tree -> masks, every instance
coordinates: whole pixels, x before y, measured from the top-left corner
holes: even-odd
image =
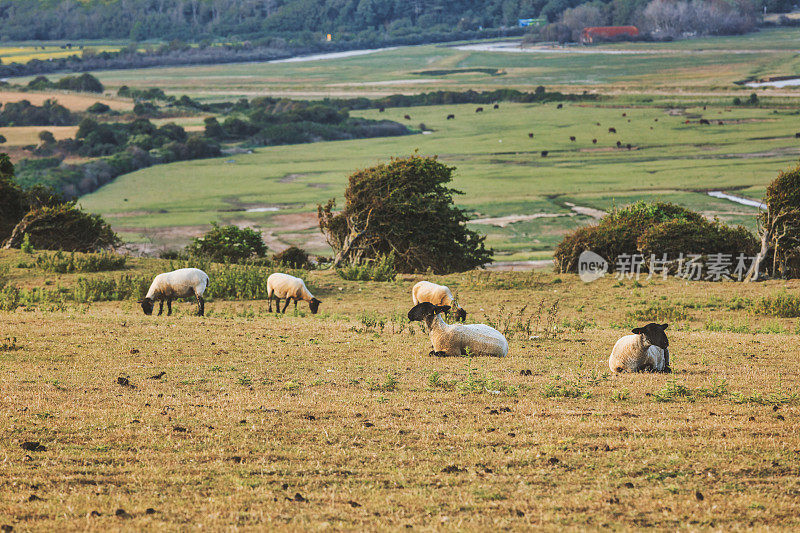
[[[46,145],[48,144],[52,144],[56,142],[56,140],[52,132],[48,130],[44,130],[39,132],[38,136],[41,142]]]
[[[317,206],[320,229],[335,252],[334,265],[355,264],[394,254],[396,269],[401,272],[418,272],[430,269],[437,273],[445,273],[468,270],[491,262],[492,251],[485,248],[484,238],[464,226],[468,219],[464,211],[454,206],[452,196],[461,192],[444,186],[452,180],[454,168],[439,162],[436,157],[423,157],[416,154],[406,158],[393,158],[389,163],[358,171],[351,175],[345,194],[345,207],[339,212],[334,212],[335,199],[330,199],[325,206]]]
[[[193,240],[186,249],[190,254],[220,262],[230,262],[237,263],[255,257],[264,257],[267,251],[266,246],[260,233],[250,228],[241,228],[231,225],[221,227],[216,223],[212,223],[212,229],[202,236]]]
[[[589,4],[585,4],[574,8],[567,9],[561,14],[560,21],[570,29],[571,33],[571,37],[573,41],[579,41],[582,30],[587,27],[602,26],[606,24],[606,18],[599,8]]]
[[[772,251],[772,273],[774,277],[779,271],[787,276],[787,259],[798,254],[800,246],[800,165],[786,172],[781,171],[776,179],[769,185],[763,202],[767,209],[758,214],[758,232],[761,243],[760,249],[746,277],[746,281],[756,281],[759,276],[761,264]]]

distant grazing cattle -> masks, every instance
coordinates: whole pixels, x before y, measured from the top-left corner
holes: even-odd
[[[574,142],[576,141],[576,137],[574,136],[570,136],[570,141]]]
[[[622,144],[621,141],[617,141],[616,144],[616,145],[618,148],[621,147]]]
[[[706,106],[703,106],[703,110],[706,110]]]
[[[528,133],[528,137],[531,138],[533,138],[534,137],[534,133]],[[800,134],[796,135],[799,137],[800,137]]]
[[[547,157],[547,156],[549,152],[545,150],[544,150],[542,151],[541,152],[541,157]]]
[[[688,120],[685,120],[685,124],[690,124],[690,120],[686,119]]]
[[[608,127],[608,132],[611,133],[617,133],[616,129],[614,127],[610,127],[609,129]]]
[[[660,119],[656,118],[654,120],[655,122],[659,122],[657,121]]]
[[[724,122],[720,120],[720,121],[717,122],[717,124],[721,126],[724,125]]]
[[[499,104],[494,104],[493,107],[493,109],[499,109]]]
[[[449,120],[455,119],[455,115],[454,114],[450,114],[448,115],[447,115],[446,119]]]
[[[404,119],[408,120],[412,120],[411,119],[410,115],[404,115]]]
[[[561,109],[563,108],[563,104],[559,103],[557,106],[557,109]]]
[[[627,122],[630,123],[631,121],[631,119],[627,119]]]
[[[622,117],[626,117],[628,115],[626,113],[622,113]]]
[[[478,113],[482,112],[484,111],[483,107],[479,107],[477,108],[476,108],[475,112]]]
[[[626,146],[628,150],[631,150],[632,148],[632,146],[629,142]]]
[[[699,124],[704,125],[710,125],[710,124],[709,120],[705,119],[700,119]]]
[[[597,143],[597,139],[595,138],[596,139],[592,139],[592,143],[595,144]]]
[[[385,109],[384,107],[380,107],[379,110],[379,112],[383,113],[384,111],[385,113]]]
[[[601,126],[601,123],[597,122],[596,124],[597,126]]]
[[[795,134],[795,138],[800,138],[800,132],[796,132]]]

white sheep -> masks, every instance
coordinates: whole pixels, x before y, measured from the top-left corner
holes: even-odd
[[[276,311],[284,313],[289,304],[290,300],[294,300],[295,310],[299,300],[307,301],[312,314],[316,314],[318,310],[319,306],[322,302],[313,296],[307,288],[303,280],[299,278],[283,273],[272,273],[267,280],[267,293],[269,304],[268,311],[272,313],[272,300],[274,296],[276,300]],[[286,297],[286,303],[282,311],[280,309],[280,300]]]
[[[159,300],[159,307],[158,316],[162,314],[164,301],[167,300],[168,316],[172,314],[171,303],[173,299],[195,297],[198,303],[198,316],[204,316],[204,300],[202,296],[209,283],[209,276],[201,270],[196,268],[183,268],[174,271],[160,274],[155,277],[144,299],[138,301],[146,315],[152,315],[155,300]]]
[[[466,321],[467,312],[457,304],[451,292],[447,286],[436,284],[426,281],[419,281],[412,289],[412,299],[414,306],[425,301],[437,306],[448,306],[456,309],[455,316],[456,321]]]
[[[508,352],[508,344],[506,339],[498,330],[483,324],[473,324],[467,325],[457,324],[447,325],[440,314],[449,312],[449,306],[437,306],[428,302],[421,302],[413,307],[409,312],[407,317],[412,321],[422,321],[427,325],[433,347],[432,355],[440,356],[479,355],[502,357],[506,356]]]
[[[669,364],[669,343],[665,334],[668,324],[660,324],[650,323],[643,327],[632,329],[633,334],[624,336],[617,341],[613,348],[609,361],[609,366],[612,371],[619,372],[635,372],[644,371],[669,373],[671,370]]]

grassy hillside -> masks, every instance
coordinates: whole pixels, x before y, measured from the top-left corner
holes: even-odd
[[[576,213],[567,203],[604,210],[640,199],[672,201],[733,223],[753,224],[755,209],[706,196],[705,190],[726,190],[757,198],[779,170],[792,165],[800,152],[800,143],[795,139],[796,119],[794,111],[775,104],[756,108],[688,104],[674,108],[672,102],[620,99],[597,104],[531,105],[502,103],[497,111],[486,105],[484,113],[475,113],[476,105],[421,107],[366,111],[353,114],[373,118],[384,117],[418,126],[422,122],[431,134],[400,137],[257,149],[253,154],[159,166],[122,177],[80,201],[87,210],[103,213],[127,240],[152,240],[158,246],[177,246],[203,231],[211,220],[257,225],[266,231],[269,245],[298,244],[318,252],[327,249],[316,228],[315,205],[331,197],[342,198],[347,176],[355,170],[419,149],[422,154],[436,154],[459,170],[454,185],[466,193],[456,200],[478,218],[541,214],[556,215],[509,224],[504,227],[481,224],[474,226],[488,235],[488,243],[501,251],[500,260],[539,257],[552,249],[566,230],[593,221],[589,216]],[[270,212],[247,213],[244,208],[272,208]],[[700,116],[713,121],[710,125],[699,125]]]
[[[774,281],[749,285],[653,280],[636,285],[608,278],[586,285],[573,276],[544,273],[467,273],[437,279],[456,289],[471,321],[492,323],[507,332],[511,347],[507,359],[429,357],[430,342],[419,326],[406,321],[413,275],[392,283],[346,283],[330,272],[304,273],[310,288],[323,302],[320,314],[272,315],[264,301],[210,301],[205,319],[191,316],[192,304],[177,304],[174,317],[145,317],[134,301],[43,304],[0,314],[2,452],[5,483],[0,485],[0,522],[21,530],[181,529],[190,524],[207,528],[312,529],[324,524],[341,529],[647,528],[798,529],[800,369],[795,347],[800,339],[798,319],[753,315],[750,305],[784,290],[797,295],[799,284]],[[674,374],[610,375],[606,360],[614,342],[635,324],[656,320],[667,323]],[[98,279],[164,270],[167,262],[136,259],[126,271],[95,274],[55,274],[14,266],[32,257],[2,250],[0,264],[10,266],[10,282],[29,288],[72,287],[80,275]],[[35,441],[44,449],[29,451],[20,446]]]

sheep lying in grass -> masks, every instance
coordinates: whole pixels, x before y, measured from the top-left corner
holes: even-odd
[[[467,314],[465,310],[459,306],[455,300],[451,291],[447,286],[436,284],[426,281],[419,281],[412,289],[412,300],[414,305],[424,302],[428,302],[437,306],[448,306],[448,308],[455,308],[455,319],[462,322],[466,321]]]
[[[441,313],[449,312],[449,306],[437,306],[428,302],[421,302],[413,307],[408,314],[409,321],[422,321],[427,325],[433,348],[429,355],[441,356],[480,355],[503,357],[508,354],[508,344],[506,338],[497,330],[489,326],[481,324],[473,324],[467,325],[457,324],[449,325],[444,322]]]
[[[650,323],[643,327],[632,329],[632,335],[627,335],[621,338],[616,342],[609,360],[609,366],[612,371],[619,372],[635,372],[644,371],[669,373],[671,370],[669,364],[669,343],[665,334],[668,324],[660,324]]]
[[[196,297],[198,304],[198,316],[204,316],[204,300],[202,296],[209,283],[209,276],[201,270],[196,268],[183,268],[174,271],[160,274],[155,277],[144,299],[138,301],[146,315],[152,315],[155,300],[159,300],[159,308],[158,315],[162,315],[164,302],[166,299],[168,310],[168,316],[172,313],[171,302],[176,299],[181,298]]]
[[[321,302],[310,293],[302,279],[283,273],[272,273],[267,280],[268,311],[272,313],[272,302],[273,296],[276,300],[276,312],[280,312],[284,313],[289,304],[290,300],[294,300],[294,306],[296,311],[298,301],[303,300],[308,302],[311,313],[316,315]],[[280,309],[280,300],[286,297],[286,303],[282,311]]]

